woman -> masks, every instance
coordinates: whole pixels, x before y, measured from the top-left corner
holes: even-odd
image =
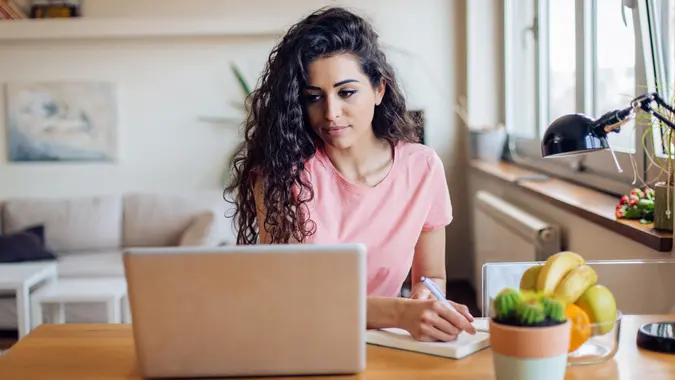
[[[271,53],[258,87],[251,95],[244,142],[233,160],[234,179],[225,192],[236,194],[235,205],[239,244],[361,242],[367,246],[368,283],[367,328],[399,327],[407,330],[416,339],[424,341],[452,341],[463,331],[476,332],[470,323],[473,319],[464,305],[454,304],[459,313],[443,306],[418,280],[422,275],[432,279],[441,289],[445,288],[445,228],[452,220],[452,209],[442,162],[433,150],[417,142],[416,130],[406,113],[405,101],[392,68],[378,45],[377,35],[364,19],[341,8],[330,8],[317,11],[292,27]],[[414,281],[411,299],[398,297],[401,286],[411,268]]]

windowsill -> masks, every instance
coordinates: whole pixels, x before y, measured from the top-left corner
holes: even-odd
[[[660,252],[670,252],[673,244],[673,234],[668,231],[661,231],[653,229],[653,224],[642,224],[638,221],[617,219],[614,214],[618,198],[598,191],[548,176],[546,180],[519,180],[522,175],[537,175],[541,174],[504,161],[500,162],[491,162],[479,160],[472,160],[470,164],[471,168],[479,173],[490,175],[524,190],[556,206],[564,209],[578,216]]]

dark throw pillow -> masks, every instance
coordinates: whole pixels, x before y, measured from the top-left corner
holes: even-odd
[[[45,248],[44,227],[43,225],[29,227],[19,232],[6,235],[0,235],[0,263],[10,263],[49,260],[55,260],[56,258],[54,254]]]

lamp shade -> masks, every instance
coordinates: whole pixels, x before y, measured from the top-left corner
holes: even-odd
[[[598,131],[594,120],[583,114],[568,114],[560,117],[551,123],[544,134],[541,145],[542,153],[542,157],[552,157],[565,156],[586,153],[597,150],[608,149],[609,145],[606,138],[606,134],[602,130]]]

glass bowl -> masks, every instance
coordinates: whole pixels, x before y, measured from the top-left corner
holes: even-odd
[[[582,345],[576,350],[568,354],[568,366],[578,365],[595,364],[604,362],[613,358],[618,350],[619,346],[622,315],[618,310],[615,320],[602,323],[597,323],[591,324],[591,337]]]

